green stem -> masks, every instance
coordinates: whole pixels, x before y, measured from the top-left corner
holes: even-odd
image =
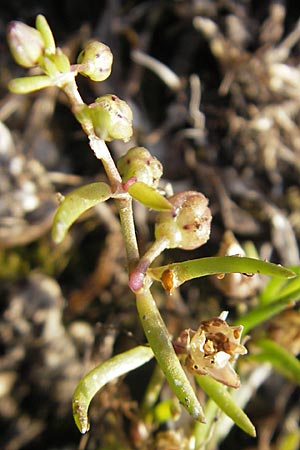
[[[137,291],[141,289],[143,285],[146,272],[152,262],[167,248],[169,244],[169,240],[163,237],[163,238],[154,241],[153,243],[147,251],[139,261],[133,272],[131,273],[129,283],[130,288],[134,291]]]
[[[122,229],[123,237],[126,250],[129,274],[134,269],[139,259],[139,254],[135,231],[135,227],[132,208],[132,199],[130,195],[124,193],[121,197],[115,197],[118,207]],[[112,190],[116,194],[123,192],[121,177],[115,163],[105,142],[105,141],[95,136],[92,123],[89,119],[81,124],[84,131],[87,135],[89,139],[90,146],[97,158],[101,160]],[[74,77],[70,82],[66,83],[62,88],[69,100],[73,109],[84,104],[77,87],[75,79]]]
[[[139,261],[139,253],[136,235],[135,228],[132,206],[132,198],[130,196],[123,198],[115,199],[118,207],[122,230],[122,233],[127,257],[128,271],[130,275]]]
[[[92,149],[96,157],[101,160],[110,183],[113,192],[118,192],[123,189],[121,187],[122,180],[114,161],[106,144],[104,140],[99,138],[92,133],[88,136],[91,149]]]
[[[194,391],[185,373],[175,352],[166,327],[150,291],[149,287],[145,287],[136,293],[137,307],[140,319],[143,326],[146,337],[161,368],[164,373],[169,384],[175,394],[181,403],[190,414],[198,421],[205,422],[203,411]],[[149,280],[145,279],[145,286]]]
[[[79,105],[83,105],[84,103],[82,98],[78,90],[77,84],[76,83],[75,78],[72,78],[74,79],[62,87],[63,90],[67,96],[72,106]],[[74,77],[75,77],[75,71],[74,73]]]

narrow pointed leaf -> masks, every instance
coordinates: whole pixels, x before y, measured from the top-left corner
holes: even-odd
[[[209,397],[213,399],[220,409],[233,420],[235,424],[248,434],[253,437],[257,436],[256,435],[255,427],[250,420],[243,410],[238,406],[232,397],[226,386],[206,375],[197,375],[196,378],[197,383]]]
[[[171,210],[173,206],[171,204],[167,199],[156,190],[145,183],[137,181],[131,185],[128,189],[129,194],[135,199],[147,207],[156,210],[163,211],[167,210]]]
[[[294,294],[300,293],[300,277],[298,274],[298,276],[292,279],[293,280],[288,280],[285,284],[281,289],[277,296],[276,295],[276,300],[279,300],[287,296]]]
[[[167,271],[169,272],[169,276],[172,275],[172,289],[176,288],[188,280],[214,274],[239,273],[244,273],[251,276],[255,274],[268,275],[266,276],[285,278],[291,278],[295,276],[294,272],[279,265],[251,258],[235,256],[223,256],[221,257],[210,257],[197,259],[178,263],[174,263],[163,266],[148,269],[147,273],[154,279],[161,281]]]
[[[298,425],[298,428],[296,423],[292,426],[292,430],[288,429],[285,433],[280,439],[280,442],[277,448],[279,450],[299,450],[300,446],[300,430]]]
[[[294,303],[300,300],[300,290],[296,290],[275,302],[269,303],[265,305],[264,304],[250,311],[243,316],[240,316],[237,322],[244,326],[243,333],[245,335],[252,329],[257,326],[270,319],[277,314],[289,307],[294,305]]]
[[[101,182],[96,182],[81,187],[75,190],[66,196],[59,206],[54,216],[53,222],[52,233],[53,240],[57,243],[60,243],[64,238],[69,228],[79,216],[92,207],[106,200],[111,197],[111,190],[108,184]]]
[[[88,409],[91,401],[97,392],[106,384],[114,379],[131,371],[139,367],[147,362],[153,357],[153,353],[150,347],[142,346],[137,346],[137,347],[117,355],[90,371],[86,376],[81,379],[73,395],[72,404],[74,420],[80,432],[84,434],[89,430]]]
[[[280,278],[271,278],[264,288],[262,292],[259,297],[260,303],[261,305],[271,303],[277,299],[282,289],[286,284],[288,280]]]
[[[286,376],[291,380],[300,385],[300,361],[284,347],[270,339],[262,339],[255,342],[255,346],[256,346],[262,351],[256,355],[252,353],[250,358],[258,360],[261,362],[268,362],[272,364],[274,368]]]
[[[295,292],[300,292],[300,284],[299,267],[293,267],[292,270],[299,275],[294,278],[290,280],[284,280],[274,279],[270,280],[260,296],[261,304],[266,304],[271,303],[280,299]]]

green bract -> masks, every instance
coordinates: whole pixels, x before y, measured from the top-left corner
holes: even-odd
[[[44,42],[45,48],[45,52],[48,54],[54,54],[56,50],[56,47],[54,38],[50,27],[46,19],[43,15],[38,15],[36,19],[36,27],[37,29],[40,33]]]
[[[36,76],[24,77],[11,80],[8,85],[9,90],[14,93],[19,94],[24,94],[32,92],[51,86],[53,84],[49,76],[43,75],[38,75]]]
[[[60,73],[66,73],[70,71],[70,65],[69,61],[67,57],[61,50],[62,49],[57,48],[55,53],[54,53],[43,58],[43,65],[46,73],[50,76],[56,76]]]
[[[172,204],[163,196],[157,191],[148,185],[140,181],[138,181],[128,186],[128,191],[133,198],[149,208],[160,211],[170,211],[172,208]]]

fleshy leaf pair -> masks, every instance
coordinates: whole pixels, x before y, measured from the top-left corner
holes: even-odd
[[[53,219],[52,236],[55,243],[60,243],[65,238],[66,234],[73,223],[85,212],[89,209],[107,200],[113,196],[111,189],[108,184],[101,182],[96,182],[82,186],[68,194],[62,201],[57,209]],[[129,188],[129,193],[135,198],[150,208],[158,210],[166,210],[172,208],[166,198],[142,182],[137,182]]]

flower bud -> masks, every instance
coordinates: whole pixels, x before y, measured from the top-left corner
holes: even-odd
[[[192,191],[185,191],[174,195],[167,200],[173,205],[173,210],[169,211],[160,212],[157,216],[155,228],[155,236],[157,240],[167,238],[169,242],[168,248],[180,248],[188,250],[192,250],[204,244],[208,240],[210,235],[211,213],[208,204],[208,200],[203,194]]]
[[[132,111],[125,101],[121,100],[116,95],[108,94],[101,97],[97,98],[95,102],[89,105],[90,115],[93,124],[95,135],[106,141],[110,141],[114,139],[121,139],[126,143],[132,135]]]
[[[41,35],[39,31],[21,22],[17,21],[13,21],[8,25],[7,32],[7,38],[11,53],[15,60],[18,64],[24,67],[29,68],[36,66],[40,57],[42,56],[44,49],[44,42]]]
[[[121,176],[124,183],[130,179],[134,177],[136,181],[140,181],[152,187],[156,188],[161,177],[163,172],[161,164],[157,158],[153,157],[147,149],[143,147],[133,147],[124,155],[118,160],[117,165],[119,171]]]
[[[97,41],[92,41],[82,50],[78,57],[77,61],[79,65],[78,72],[94,81],[102,81],[108,78],[111,72],[113,57],[112,53],[109,47],[102,43]]]

